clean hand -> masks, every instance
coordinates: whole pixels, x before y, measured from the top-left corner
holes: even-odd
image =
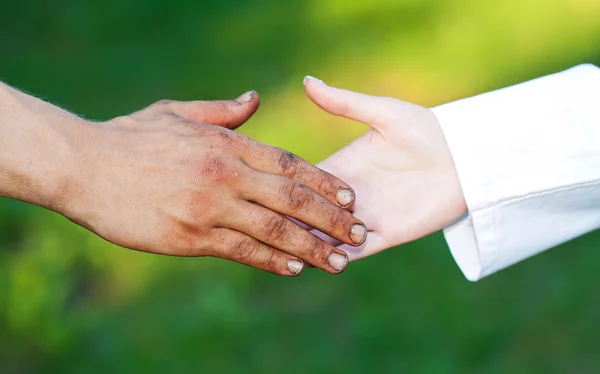
[[[329,239],[330,243],[344,249],[352,260],[369,256],[388,248],[412,241],[442,229],[466,213],[466,205],[451,155],[440,127],[434,114],[426,108],[391,98],[372,96],[331,87],[316,78],[307,77],[304,82],[307,95],[322,109],[332,114],[369,124],[372,128],[359,138],[325,160],[317,166],[339,177],[353,187],[358,196],[351,212],[363,220],[369,229],[368,240],[361,247],[350,247],[339,241]],[[317,236],[325,237],[316,231]]]

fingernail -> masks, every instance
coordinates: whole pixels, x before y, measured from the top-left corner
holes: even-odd
[[[245,93],[239,97],[234,101],[236,101],[241,104],[245,104],[248,103],[253,100],[255,93],[256,92],[252,90]]]
[[[296,260],[289,260],[288,263],[288,269],[292,274],[296,275],[300,273],[303,270],[304,264],[303,262]]]
[[[340,205],[344,207],[347,207],[351,205],[354,201],[355,196],[353,191],[349,189],[345,189],[343,188],[338,190],[337,195],[337,200]]]
[[[323,81],[317,78],[310,76],[306,75],[303,81],[303,84],[306,85],[309,80],[318,81],[316,82],[324,83]]]
[[[332,252],[328,258],[328,262],[331,268],[332,268],[336,271],[341,271],[346,265],[348,261],[348,257],[344,255],[334,252]]]
[[[355,244],[359,245],[363,244],[366,239],[367,235],[367,227],[361,224],[356,224],[352,226],[350,233],[350,238]]]

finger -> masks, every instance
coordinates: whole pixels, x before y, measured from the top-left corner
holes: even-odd
[[[318,168],[292,153],[283,150],[275,147],[268,146],[247,138],[245,142],[250,152],[243,153],[242,157],[247,164],[256,170],[270,174],[274,174],[298,181],[326,199],[331,202],[345,208],[351,207],[355,201],[355,194],[353,189],[347,184],[338,178]]]
[[[257,111],[260,104],[260,99],[258,93],[251,91],[246,93],[234,100],[204,101],[190,101],[186,102],[178,101],[171,101],[167,102],[166,107],[171,113],[187,120],[205,124],[212,124],[231,129],[235,129],[244,123]]]
[[[340,244],[335,247],[346,252],[349,258],[350,262],[352,262],[368,257],[372,256],[386,249],[397,246],[398,245],[392,245],[381,236],[380,233],[374,232],[370,234],[368,240],[364,244],[359,247],[353,247],[346,244]]]
[[[328,244],[307,231],[302,229],[282,214],[277,213],[256,204],[244,203],[228,217],[227,225],[233,229],[244,233],[270,246],[297,257],[314,266],[333,274],[341,273],[346,269],[348,260],[346,253]]]
[[[293,222],[303,229],[308,231],[317,237],[321,239],[327,243],[333,246],[343,250],[348,254],[350,253],[345,250],[343,246],[348,247],[357,248],[346,244],[325,234],[319,230],[311,228],[311,227],[293,218],[287,217]],[[305,263],[305,268],[308,269],[315,268],[308,263]],[[352,258],[349,254],[349,261],[352,262]]]
[[[243,183],[243,197],[247,200],[257,203],[273,211],[292,217],[345,243],[356,246],[361,244],[365,241],[367,234],[367,229],[363,222],[354,217],[350,212],[330,202],[304,185],[300,183],[287,178],[259,172],[249,174]]]
[[[214,230],[212,237],[217,244],[212,250],[212,256],[222,258],[243,264],[275,274],[285,276],[297,276],[301,274],[305,267],[303,262],[298,258],[274,248],[238,231],[226,228],[220,228]]]
[[[398,245],[392,245],[388,242],[377,232],[369,232],[368,240],[359,246],[352,246],[345,244],[333,239],[319,231],[314,229],[309,232],[325,241],[329,244],[338,248],[339,249],[344,251],[348,256],[349,261],[352,262],[368,257],[372,256],[387,249]],[[305,268],[308,269],[312,268],[311,264],[305,263]]]
[[[321,108],[329,113],[364,123],[370,125],[376,129],[383,130],[386,125],[390,123],[400,115],[403,108],[410,104],[392,98],[372,96],[342,89],[332,87],[317,79],[312,77],[306,77],[304,80],[305,90],[309,98]]]

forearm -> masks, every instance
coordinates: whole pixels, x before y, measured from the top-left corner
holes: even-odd
[[[74,183],[73,178],[75,167],[78,132],[82,130],[85,121],[66,111],[0,83],[0,196],[21,200],[53,210],[58,210],[63,205]]]

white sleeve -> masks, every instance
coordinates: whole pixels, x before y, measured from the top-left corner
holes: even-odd
[[[600,68],[586,64],[555,74],[510,87],[433,108],[444,133],[452,154],[469,211],[468,215],[443,231],[453,256],[467,278],[475,281],[538,253],[600,227]]]

